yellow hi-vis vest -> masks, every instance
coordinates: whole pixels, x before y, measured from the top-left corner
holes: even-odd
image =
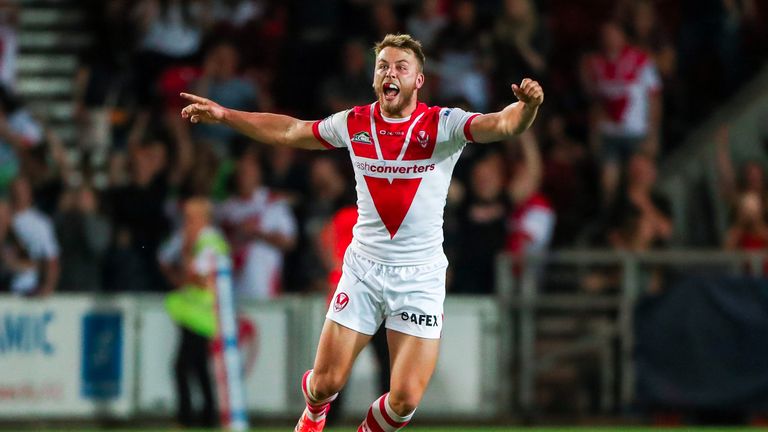
[[[216,287],[208,287],[192,284],[187,284],[167,295],[165,301],[165,307],[172,320],[181,326],[204,337],[211,338],[216,334],[217,326],[216,303]],[[220,268],[222,258],[228,260],[229,248],[223,236],[213,229],[205,229],[198,237],[193,247],[193,254],[197,258],[206,250],[212,251],[213,268],[209,270],[217,274]]]

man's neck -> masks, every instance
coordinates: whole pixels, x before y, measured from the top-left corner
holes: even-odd
[[[380,102],[379,104],[381,111],[382,116],[387,118],[394,119],[399,119],[406,118],[412,115],[415,111],[417,107],[418,103],[417,99],[414,97],[412,102],[405,107],[401,110],[396,112],[390,112],[384,109],[383,105]]]

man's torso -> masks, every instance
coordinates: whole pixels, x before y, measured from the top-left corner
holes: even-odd
[[[338,113],[314,124],[315,136],[328,147],[348,147],[355,174],[359,217],[354,229],[354,239],[351,246],[359,253],[377,262],[396,265],[417,265],[445,259],[442,249],[443,233],[443,212],[453,169],[466,142],[470,141],[469,124],[475,115],[462,110],[418,105],[414,113],[406,119],[384,119],[377,103]]]

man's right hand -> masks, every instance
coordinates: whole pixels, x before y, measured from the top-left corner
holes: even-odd
[[[187,93],[180,93],[181,97],[188,100],[192,103],[183,108],[181,112],[181,117],[185,119],[189,119],[191,123],[220,123],[224,118],[226,109],[218,104],[208,99],[195,95]]]

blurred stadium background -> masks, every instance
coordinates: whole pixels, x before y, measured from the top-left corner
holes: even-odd
[[[215,203],[215,222],[228,236],[235,266],[239,340],[251,427],[291,427],[303,406],[297,380],[311,364],[334,267],[335,238],[344,230],[353,181],[346,154],[270,148],[218,127],[186,125],[179,117],[181,91],[193,91],[234,108],[278,112],[312,120],[371,100],[372,44],[387,33],[408,32],[422,41],[427,52],[425,102],[487,112],[514,101],[509,85],[529,76],[542,82],[547,98],[533,130],[514,141],[465,148],[446,205],[445,248],[451,262],[442,358],[414,425],[528,425],[768,425],[768,227],[766,220],[768,141],[768,3],[762,0],[79,0],[0,0],[0,429],[177,428],[175,373],[178,332],[163,305],[173,286],[165,272],[164,244],[181,224],[180,204],[186,197],[206,195]],[[354,426],[378,391],[379,367],[373,350],[366,349],[355,369],[333,423]]]

